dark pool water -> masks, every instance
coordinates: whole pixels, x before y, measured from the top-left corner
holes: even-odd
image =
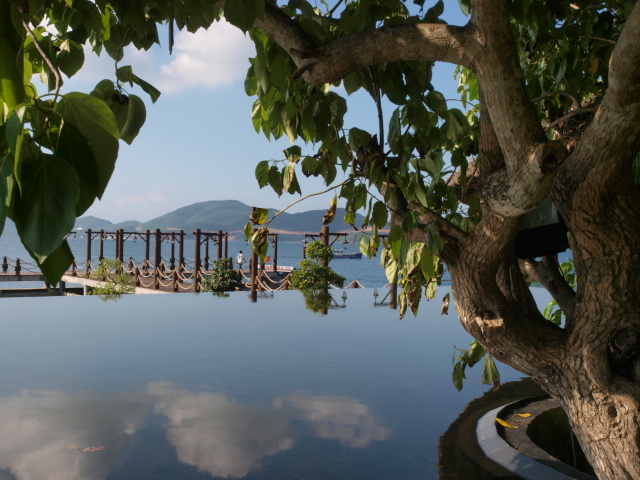
[[[116,301],[103,301],[98,297],[1,299],[0,332],[0,479],[92,479],[170,479],[321,480],[413,480],[437,478],[437,445],[439,437],[470,401],[488,389],[480,383],[481,368],[470,369],[466,387],[460,394],[450,382],[454,346],[467,346],[470,339],[460,326],[454,311],[447,317],[440,316],[440,302],[424,302],[417,318],[408,316],[400,322],[397,311],[374,307],[373,290],[348,290],[345,308],[331,309],[326,317],[306,310],[300,292],[283,292],[251,303],[246,293],[236,292],[225,298],[204,294],[126,296]],[[520,378],[520,374],[502,365],[503,381]]]

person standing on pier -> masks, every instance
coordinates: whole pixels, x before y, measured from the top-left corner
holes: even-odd
[[[242,270],[242,265],[244,261],[244,256],[241,250],[238,254],[237,257],[238,269],[241,270]]]

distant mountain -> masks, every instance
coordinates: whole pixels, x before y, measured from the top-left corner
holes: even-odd
[[[171,212],[143,223],[132,220],[116,224],[91,216],[79,218],[76,223],[76,228],[98,230],[103,229],[108,230],[123,229],[127,231],[139,231],[159,229],[163,231],[171,229],[182,229],[190,233],[199,228],[204,231],[242,232],[249,219],[252,207],[236,200],[210,201],[197,203],[183,207]],[[320,231],[326,210],[313,210],[305,212],[292,214],[285,212],[277,217],[270,225],[270,229],[279,230],[298,234],[305,233],[315,233]],[[343,223],[345,209],[337,209],[336,219],[330,226],[332,231],[352,230],[350,225]],[[357,215],[356,223],[360,225],[363,219],[362,215]]]
[[[76,220],[74,228],[76,230],[81,229],[86,230],[90,229],[96,231],[103,229],[108,231],[115,230],[114,225],[112,222],[93,216],[84,216],[86,217],[81,217]]]

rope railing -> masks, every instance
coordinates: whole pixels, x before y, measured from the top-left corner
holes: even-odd
[[[174,292],[183,291],[197,291],[204,280],[210,276],[211,270],[204,269],[202,265],[197,269],[188,267],[194,263],[185,262],[172,268],[168,267],[165,258],[156,267],[148,260],[138,261],[131,256],[121,271],[133,277],[136,286],[149,289],[160,290],[168,289]],[[290,289],[292,274],[288,273],[285,277],[279,279],[261,268],[256,273],[256,290],[272,292]],[[1,265],[2,272],[19,275],[23,272],[39,272],[39,267],[35,262],[23,261],[18,258],[3,257]],[[75,259],[71,266],[71,270],[67,274],[79,278],[91,278],[99,259],[88,259],[85,263],[79,263]],[[332,284],[328,285],[332,289],[367,288],[360,280],[354,279],[346,286],[342,288]],[[252,276],[237,268],[245,288],[252,288]],[[392,284],[387,283],[383,288],[389,288]],[[239,264],[232,260],[233,265]]]

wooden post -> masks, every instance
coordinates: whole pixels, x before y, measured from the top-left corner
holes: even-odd
[[[204,266],[204,270],[208,270],[209,268],[209,242],[210,238],[211,238],[209,234],[205,234],[205,240],[204,238],[205,246],[205,251]]]
[[[20,275],[21,269],[21,262],[19,258],[16,259],[15,273],[18,275]]]
[[[99,261],[101,261],[104,257],[104,231],[102,228],[100,231],[100,235],[99,254]]]
[[[135,284],[136,286],[140,286],[140,271],[139,267],[136,267],[135,270],[134,278]]]
[[[145,237],[145,241],[146,245],[145,246],[145,263],[148,265],[150,258],[150,230],[146,230]]]
[[[170,235],[171,235],[171,249],[170,268],[171,270],[175,270],[175,233],[172,232]]]
[[[115,255],[114,257],[116,260],[119,259],[119,246],[120,248],[119,239],[119,230],[115,230],[115,240],[114,238],[115,244]]]
[[[178,271],[179,270],[175,269],[173,271],[173,292],[177,292],[178,290],[178,284],[179,280]]]
[[[252,296],[256,294],[257,290],[257,284],[258,264],[257,266],[258,258],[257,253],[256,253],[252,242],[251,259],[251,263],[250,267],[251,273],[251,292]]]
[[[92,230],[88,228],[86,232],[87,236],[87,244],[86,251],[87,249],[86,260],[87,258],[86,263],[85,269],[87,279],[90,275],[91,269],[91,257],[92,253],[91,249],[92,245]]]
[[[154,289],[159,289],[159,281],[161,258],[161,251],[162,237],[160,229],[156,229],[155,234],[155,239],[154,272]]]
[[[223,248],[223,232],[220,230],[219,230],[217,235],[218,241],[218,247],[217,258],[220,259],[222,258]]]
[[[2,269],[3,272],[7,272],[8,270],[8,259],[5,255],[3,258]]]
[[[265,263],[263,259],[261,257],[260,259],[260,265],[259,278],[264,278],[265,267]],[[263,292],[264,290],[264,286],[262,282],[260,282],[259,285],[259,291]]]
[[[322,228],[321,237],[322,241],[325,245],[329,246],[330,241],[329,243],[330,231],[329,226],[323,226]],[[328,266],[328,262],[327,260],[323,260],[321,265]]]
[[[397,283],[390,283],[389,288],[390,286],[390,308],[395,310],[396,308],[397,310],[397,287],[398,287]]]
[[[185,268],[184,265],[184,230],[180,230],[180,234],[179,255],[179,264],[180,272],[183,272]]]
[[[273,256],[274,254],[273,262],[274,274],[277,273],[277,267],[278,263],[277,258],[278,260],[278,234],[275,234],[274,237],[275,238],[274,245],[274,251]]]
[[[120,261],[124,263],[124,229],[120,229],[119,232],[119,236],[117,236],[118,242],[118,254],[119,254],[118,258]]]
[[[200,253],[201,235],[201,230],[196,228],[195,237],[195,254],[193,279],[193,288],[194,292],[199,292],[199,275],[201,267],[201,257]]]

